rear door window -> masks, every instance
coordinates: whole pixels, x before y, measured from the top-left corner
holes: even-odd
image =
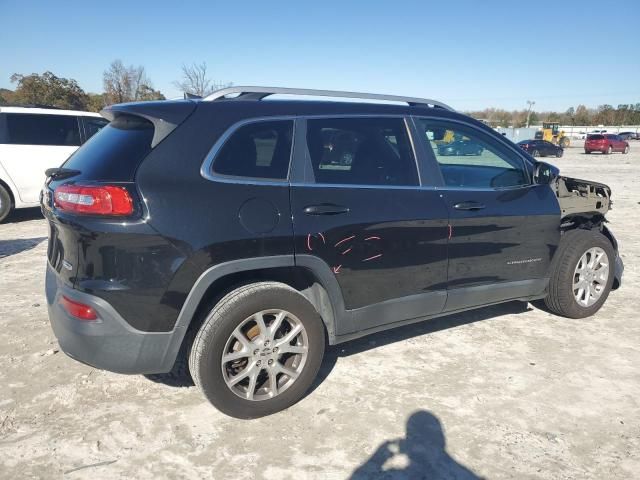
[[[67,115],[37,114],[20,113],[6,113],[6,122],[5,143],[21,145],[80,146],[80,132],[77,116]]]
[[[213,172],[220,175],[239,177],[257,178],[273,180],[287,180],[291,155],[293,132],[293,120],[279,120],[277,121],[259,121],[239,127],[224,144],[214,159]]]
[[[408,186],[418,185],[418,174],[404,120],[400,118],[327,118],[307,120],[307,143],[316,183],[332,184],[385,185]]]

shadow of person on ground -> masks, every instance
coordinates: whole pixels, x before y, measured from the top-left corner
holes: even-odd
[[[2,259],[21,252],[32,249],[48,238],[46,237],[34,237],[36,238],[20,239],[4,240],[0,240],[0,259]]]
[[[441,424],[437,417],[428,411],[420,410],[412,414],[407,421],[405,438],[389,440],[382,443],[368,460],[353,472],[350,480],[388,479],[392,480],[401,479],[455,479],[468,480],[481,478],[472,471],[452,458],[446,450],[446,441]]]

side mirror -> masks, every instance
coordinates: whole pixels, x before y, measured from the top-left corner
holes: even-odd
[[[542,185],[549,184],[552,182],[559,172],[556,168],[544,162],[537,162],[534,166],[533,180],[535,184],[540,184]]]

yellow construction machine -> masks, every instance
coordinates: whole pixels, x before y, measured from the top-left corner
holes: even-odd
[[[543,126],[542,129],[538,130],[535,135],[535,139],[548,141],[563,148],[569,147],[570,143],[569,137],[565,135],[564,131],[559,129],[559,122],[543,122]]]

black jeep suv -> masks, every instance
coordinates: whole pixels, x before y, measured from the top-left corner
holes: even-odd
[[[603,219],[610,206],[610,189],[605,185],[559,176],[556,168],[539,162],[487,126],[434,100],[364,94],[255,87],[232,87],[200,100],[151,102],[115,105],[101,112],[111,122],[58,168],[49,169],[41,206],[50,226],[46,294],[52,327],[64,352],[77,360],[114,372],[156,374],[186,368],[212,404],[231,416],[247,418],[263,416],[291,406],[306,393],[319,369],[326,343],[331,345],[400,325],[504,301],[544,299],[549,310],[574,319],[593,315],[620,283],[623,269],[615,239]],[[360,98],[359,102],[267,99],[272,93]],[[477,146],[478,155],[454,155],[443,144],[462,137]]]

